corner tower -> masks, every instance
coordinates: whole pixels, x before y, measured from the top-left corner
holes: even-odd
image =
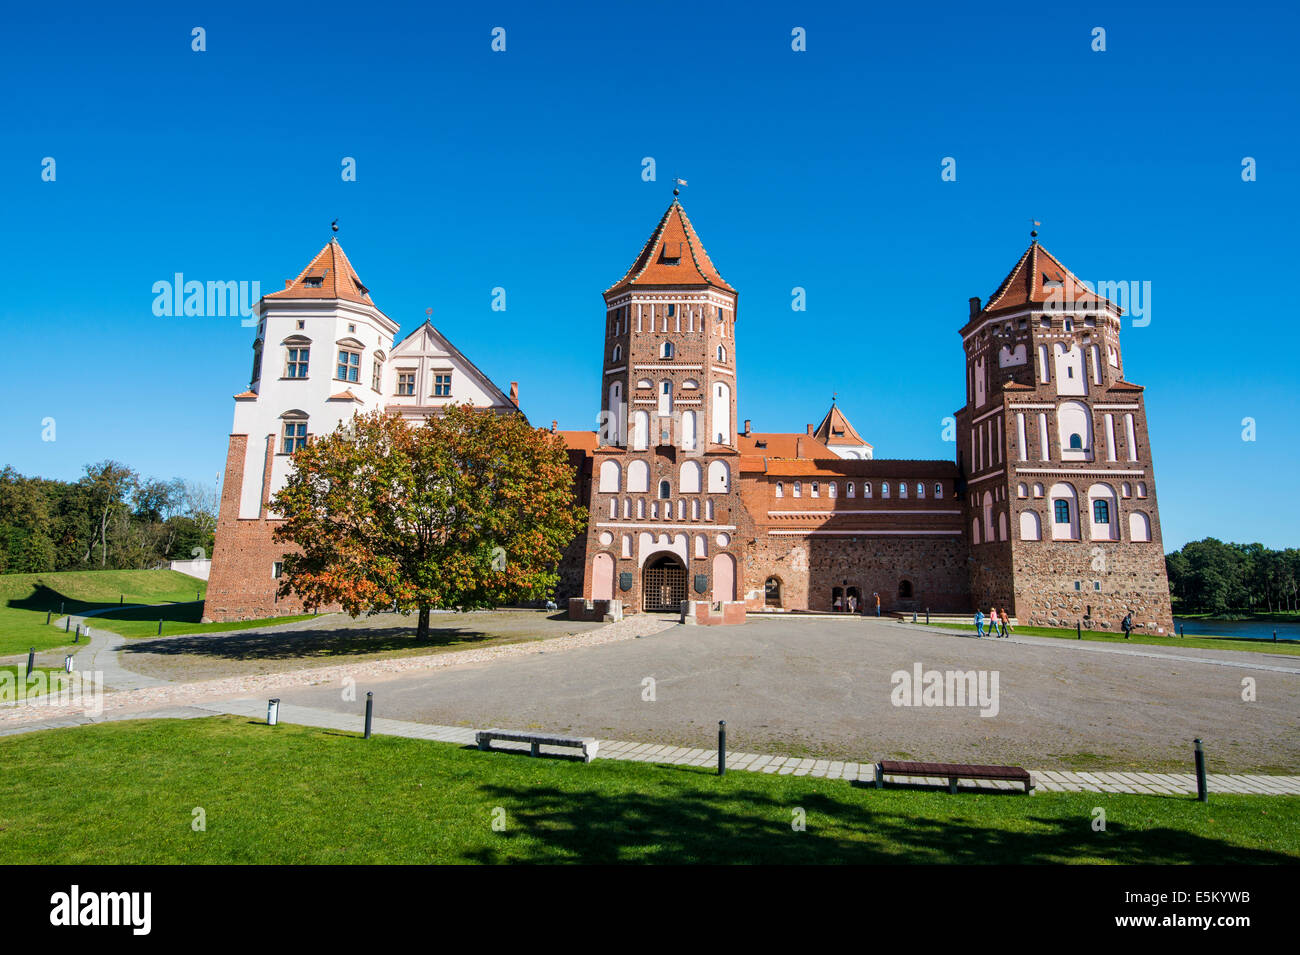
[[[594,457],[584,594],[591,599],[621,599],[626,610],[677,610],[683,599],[736,600],[742,598],[736,524],[739,517],[736,354],[735,339],[738,293],[720,276],[680,203],[674,199],[625,275],[604,293],[606,323],[602,356],[599,427]]]
[[[1117,629],[1126,612],[1151,632],[1172,632],[1172,619],[1142,387],[1125,380],[1120,343],[1122,309],[1081,281],[1035,239],[985,305],[972,297],[968,321],[960,331],[966,356],[966,405],[957,412],[957,461],[965,482],[965,523],[969,535],[972,601],[986,611],[991,604],[1009,608],[1023,624],[1071,627],[1080,619],[1100,629]]]

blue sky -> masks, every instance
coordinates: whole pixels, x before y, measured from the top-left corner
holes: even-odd
[[[410,331],[432,306],[436,325],[503,388],[518,379],[524,408],[534,423],[591,428],[598,409],[603,290],[623,274],[670,200],[673,177],[690,181],[681,198],[720,271],[739,292],[739,412],[759,430],[799,430],[825,413],[832,392],[880,457],[953,458],[940,424],[964,399],[959,329],[971,295],[988,296],[1025,248],[1032,219],[1039,219],[1042,243],[1083,279],[1151,281],[1151,324],[1122,333],[1128,379],[1145,385],[1166,548],[1208,535],[1285,547],[1300,544],[1293,491],[1300,462],[1300,377],[1292,343],[1297,196],[1295,11],[1281,5],[997,4],[882,10],[860,4],[634,4],[348,5],[323,2],[278,13],[267,4],[16,7],[0,40],[5,113],[0,154],[0,317],[10,356],[0,458],[25,473],[73,479],[86,463],[112,456],[151,476],[212,480],[223,464],[235,393],[247,387],[253,330],[230,318],[154,317],[152,283],[172,278],[260,281],[268,293],[296,274],[328,239],[330,221],[378,305]],[[792,287],[807,289],[807,312],[790,311]],[[956,158],[957,181],[940,181],[942,158]],[[357,159],[357,181],[341,180],[342,157]],[[507,289],[506,312],[490,310],[493,287]],[[1258,181],[1242,182],[1242,158],[1257,160]],[[641,180],[644,156],[655,157],[658,181]],[[506,29],[506,52],[491,51],[492,28]],[[206,52],[191,51],[193,27],[206,29]],[[807,51],[791,50],[792,28],[806,29]],[[1091,50],[1093,27],[1106,29],[1106,52]],[[41,181],[43,157],[56,159],[56,181]],[[1257,440],[1242,441],[1244,417],[1256,419]],[[56,419],[56,441],[41,441],[45,417]]]

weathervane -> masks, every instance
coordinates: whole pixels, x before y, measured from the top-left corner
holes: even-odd
[[[1032,224],[1035,228],[1031,230],[1031,238],[1037,238],[1038,234],[1036,227],[1040,226],[1042,222],[1035,220],[1031,220]]]
[[[675,186],[672,194],[676,197],[680,195],[680,189],[676,186],[687,186],[688,184],[686,180],[679,178],[674,179]]]

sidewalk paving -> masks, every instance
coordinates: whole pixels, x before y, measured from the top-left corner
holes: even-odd
[[[1036,770],[1030,772],[1037,790],[1184,796],[1196,794],[1195,775],[1141,772]],[[735,752],[727,753],[727,770],[845,780],[874,786],[874,763]],[[244,698],[107,716],[102,720],[72,716],[0,729],[0,736],[114,720],[153,718],[193,718],[225,713],[265,721],[267,704],[264,699]],[[717,750],[642,743],[623,740],[600,740],[596,759],[703,767],[717,765]],[[1209,792],[1260,795],[1300,795],[1300,776],[1207,774]],[[475,729],[374,717],[371,730],[377,734],[471,746],[475,745]],[[280,722],[358,733],[363,731],[363,716],[291,704],[280,703]],[[1019,786],[1006,781],[962,781],[960,789],[999,791],[1020,790]],[[886,774],[885,781],[947,788],[947,779],[910,777],[898,780]],[[493,749],[528,753],[529,744],[494,740]],[[542,745],[543,755],[571,754],[570,750]]]

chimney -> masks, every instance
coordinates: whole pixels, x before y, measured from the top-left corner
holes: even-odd
[[[554,418],[551,425],[551,433],[553,434],[557,432],[557,428],[558,422]]]
[[[804,436],[798,436],[796,443],[796,458],[804,458]]]
[[[969,299],[970,317],[972,320],[978,315],[981,309],[980,301],[980,297],[972,297]]]
[[[806,425],[806,433],[809,437],[814,435],[814,426],[810,423]]]
[[[744,430],[743,432],[744,436],[749,436],[751,429],[751,419],[744,419]]]
[[[509,396],[512,403],[518,406],[519,402],[519,390],[517,381],[512,381],[510,384],[510,389]]]

